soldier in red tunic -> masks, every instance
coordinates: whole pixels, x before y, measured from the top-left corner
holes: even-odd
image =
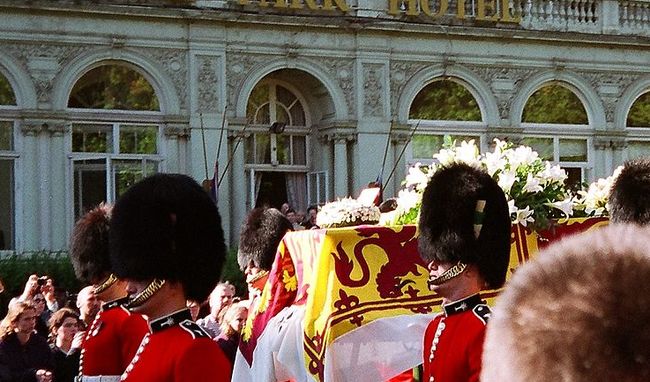
[[[505,281],[510,249],[510,220],[505,195],[496,182],[485,172],[464,164],[453,164],[436,172],[424,191],[419,226],[419,253],[428,264],[430,288],[443,297],[443,312],[432,321],[426,330],[424,340],[423,381],[452,382],[479,381],[483,343],[485,336],[485,327],[490,314],[490,308],[482,302],[479,292],[484,289],[500,288]]]
[[[274,208],[257,208],[250,211],[241,227],[239,247],[237,256],[240,269],[244,272],[249,289],[249,298],[253,301],[261,294],[273,264],[279,244],[286,233],[293,230],[291,222],[278,210]]]
[[[102,204],[81,217],[74,227],[70,249],[70,256],[77,276],[81,281],[94,285],[94,292],[97,298],[105,302],[84,334],[81,350],[79,372],[82,381],[118,381],[135,354],[143,338],[149,331],[146,321],[140,314],[130,312],[122,306],[128,300],[124,281],[117,279],[112,272],[110,266],[108,236],[111,210],[110,206]]]
[[[193,321],[186,305],[187,300],[204,301],[218,282],[226,253],[219,213],[213,201],[194,180],[184,175],[176,174],[157,174],[139,181],[123,194],[114,207],[110,231],[111,259],[116,275],[127,280],[127,291],[130,296],[129,309],[148,316],[151,333],[144,338],[121,379],[130,382],[223,382],[230,381],[231,369],[228,360],[214,340]]]

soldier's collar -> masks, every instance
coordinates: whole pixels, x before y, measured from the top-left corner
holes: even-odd
[[[186,320],[192,320],[192,318],[189,309],[185,308],[165,316],[163,316],[152,321],[149,324],[152,333],[153,333],[172,327]]]
[[[446,316],[461,313],[467,311],[472,310],[475,306],[483,303],[479,294],[478,293],[465,298],[442,306]]]
[[[103,311],[107,311],[108,310],[116,307],[125,305],[129,301],[129,297],[127,296],[125,297],[108,302],[104,303],[101,307],[102,312]]]

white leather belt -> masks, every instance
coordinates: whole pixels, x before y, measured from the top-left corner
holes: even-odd
[[[104,375],[100,376],[82,376],[81,381],[84,382],[119,382],[121,377],[122,376],[116,375]]]

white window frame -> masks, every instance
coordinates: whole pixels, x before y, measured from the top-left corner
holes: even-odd
[[[327,171],[313,171],[307,173],[307,202],[308,206],[315,205],[322,205],[330,200],[329,191],[329,177]],[[320,193],[322,182],[324,185],[325,195],[321,195]],[[314,189],[316,190],[316,195],[311,195],[311,186],[314,185]]]
[[[112,162],[118,160],[142,160],[143,169],[147,161],[158,162],[157,172],[165,172],[165,167],[164,142],[163,125],[158,121],[152,120],[149,118],[135,118],[131,120],[124,118],[125,112],[119,111],[120,118],[103,119],[76,119],[68,125],[66,135],[66,145],[68,152],[68,163],[66,167],[67,187],[66,203],[68,204],[66,208],[68,220],[68,226],[71,230],[76,214],[75,208],[74,169],[74,162],[86,160],[105,160],[106,182],[106,187],[105,194],[107,203],[115,203],[115,188],[113,184],[114,167]],[[106,125],[111,125],[113,152],[102,153],[82,152],[73,152],[72,147],[73,125],[93,125],[91,124]],[[127,154],[119,153],[119,134],[121,125],[136,126],[157,126],[156,145],[157,154]],[[83,114],[89,111],[83,108]],[[145,114],[151,114],[150,111]]]
[[[594,162],[595,158],[594,139],[594,129],[587,125],[557,124],[521,123],[524,130],[522,134],[523,138],[545,138],[553,140],[553,160],[548,162],[561,167],[581,168],[582,172],[582,182],[590,183],[594,181]],[[587,148],[587,162],[568,162],[559,160],[560,153],[559,144],[561,139],[566,139],[577,140],[582,139],[586,140]]]

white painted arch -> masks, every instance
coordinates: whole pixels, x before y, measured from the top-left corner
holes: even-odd
[[[28,72],[24,70],[22,66],[12,57],[0,51],[0,73],[7,79],[13,90],[16,100],[17,106],[23,109],[36,109],[38,104],[38,98],[33,81]]]
[[[237,117],[245,118],[248,100],[253,89],[266,75],[281,69],[296,69],[301,70],[315,77],[327,90],[334,106],[335,118],[338,120],[348,119],[349,113],[344,92],[336,82],[324,68],[310,61],[298,58],[289,60],[285,58],[279,58],[254,67],[247,76],[238,93],[235,101]]]
[[[636,100],[645,93],[650,91],[650,75],[646,75],[625,89],[622,95],[618,100],[614,115],[614,125],[616,128],[625,129],[627,122],[627,117],[630,109]]]
[[[161,113],[171,115],[180,115],[180,101],[172,80],[164,71],[162,67],[154,60],[135,52],[124,49],[99,49],[83,55],[61,70],[61,75],[56,78],[53,88],[53,109],[58,110],[65,110],[67,106],[70,93],[74,85],[85,73],[99,66],[110,64],[125,65],[143,75],[153,88],[158,99]]]
[[[535,75],[526,80],[514,98],[510,110],[510,121],[512,126],[521,126],[522,120],[523,110],[531,95],[538,90],[550,82],[556,81],[574,93],[581,102],[587,114],[588,122],[589,126],[598,130],[604,130],[606,126],[606,118],[603,103],[594,88],[582,77],[575,73],[565,70],[546,70]]]
[[[431,83],[442,78],[449,78],[463,85],[472,95],[477,102],[482,116],[482,121],[489,126],[497,126],[500,121],[497,102],[488,84],[472,71],[459,65],[446,66],[440,65],[435,65],[424,68],[409,79],[399,99],[397,106],[398,119],[402,124],[408,121],[411,104],[419,92],[425,87]]]

